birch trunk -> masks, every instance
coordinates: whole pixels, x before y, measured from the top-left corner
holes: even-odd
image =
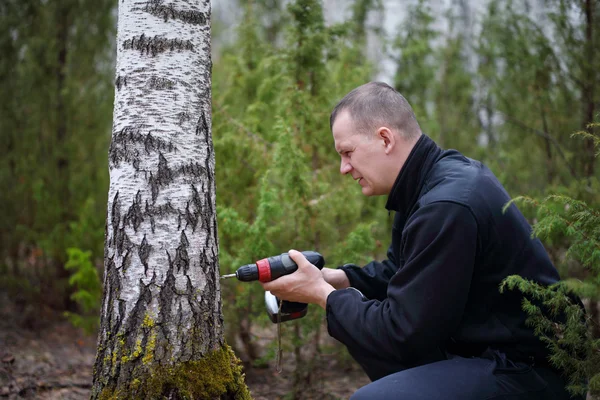
[[[235,358],[224,342],[218,270],[218,251],[214,172],[215,162],[211,134],[210,0],[185,0],[159,1],[121,0],[119,4],[114,119],[109,157],[110,183],[105,240],[104,296],[91,398],[245,398],[248,393]]]

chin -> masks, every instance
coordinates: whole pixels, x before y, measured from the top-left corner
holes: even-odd
[[[385,195],[389,194],[389,192],[381,191],[374,190],[372,187],[368,186],[369,187],[363,187],[362,190],[363,195],[367,196],[368,197]]]
[[[374,196],[376,195],[370,187],[364,187],[366,188],[362,188],[362,191],[363,195],[370,197],[370,196]]]

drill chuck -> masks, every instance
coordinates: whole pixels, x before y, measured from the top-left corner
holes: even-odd
[[[256,264],[246,264],[237,269],[235,273],[236,278],[241,281],[246,282],[254,281],[259,280],[258,268]]]
[[[297,270],[297,265],[286,252],[279,255],[260,260],[255,263],[243,265],[236,270],[235,277],[239,280],[245,282],[255,281],[268,282],[276,279],[284,275],[291,274]],[[320,253],[313,251],[303,251],[302,253],[310,263],[316,266],[321,270],[324,266],[325,262],[323,257]]]

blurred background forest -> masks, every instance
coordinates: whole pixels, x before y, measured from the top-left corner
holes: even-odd
[[[240,265],[293,248],[320,251],[331,268],[349,261],[359,264],[385,256],[392,219],[384,208],[386,198],[364,198],[355,183],[339,176],[339,161],[329,129],[329,113],[340,98],[356,86],[371,80],[383,80],[398,89],[411,103],[424,132],[444,148],[453,148],[488,165],[512,196],[527,195],[534,207],[521,207],[533,224],[544,218],[534,204],[552,194],[568,195],[597,211],[600,201],[599,167],[594,144],[600,107],[600,4],[595,0],[443,0],[213,0],[213,134],[215,150],[221,273],[230,273]],[[87,333],[92,355],[99,315],[108,179],[107,157],[112,122],[117,1],[113,0],[3,0],[0,4],[0,299],[1,330],[42,331],[63,319]],[[341,389],[325,387],[319,368],[339,369],[342,377],[357,368],[338,344],[328,341],[323,312],[312,306],[306,318],[283,326],[284,357],[287,365],[272,398],[346,397],[367,380],[340,381]],[[226,281],[222,288],[228,340],[249,370],[274,370],[274,328],[265,314],[261,286]],[[570,250],[578,238],[567,223],[544,232],[544,243],[564,279],[585,280],[600,263],[598,211],[591,228],[590,259]],[[598,307],[600,279],[585,292],[595,338],[600,338]],[[18,360],[0,334],[0,352],[6,385]],[[556,202],[544,208],[555,213],[568,212],[571,203]],[[248,372],[249,387],[253,389],[252,372]],[[585,130],[589,135],[571,136]]]

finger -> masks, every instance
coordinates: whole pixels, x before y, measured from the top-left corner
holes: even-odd
[[[264,289],[271,292],[283,289],[286,285],[290,278],[287,276],[283,276],[275,280],[267,282],[260,282]]]
[[[306,268],[307,265],[312,265],[301,252],[291,249],[288,253],[290,257],[298,266],[298,268]]]

